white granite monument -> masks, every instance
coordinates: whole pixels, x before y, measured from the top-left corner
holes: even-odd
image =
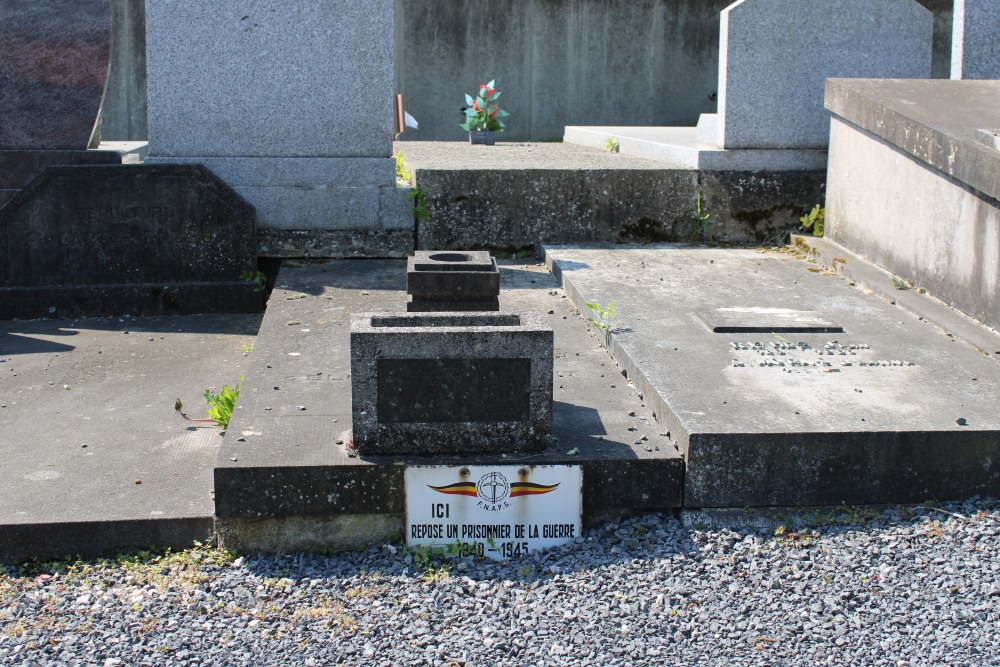
[[[202,162],[256,207],[262,255],[364,256],[407,256],[413,250],[413,214],[405,189],[397,188],[392,150],[393,66],[393,0],[327,0],[323,2],[288,2],[277,0],[192,2],[183,0],[146,0],[149,163]]]

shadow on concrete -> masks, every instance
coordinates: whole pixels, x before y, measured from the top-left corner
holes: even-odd
[[[499,263],[501,278],[501,293],[505,290],[531,290],[538,289],[551,290],[560,287],[549,274],[540,274],[537,270],[533,270],[519,266],[513,266]]]
[[[311,266],[315,267],[304,280],[300,279],[295,280],[294,290],[305,294],[322,295],[326,287],[337,290],[394,291],[406,291],[406,261],[398,259],[372,260],[368,259],[317,260],[286,260],[281,266],[293,268]],[[279,278],[275,286],[279,288],[285,287]]]
[[[204,315],[180,315],[176,316],[92,318],[76,320],[20,320],[0,321],[0,356],[69,352],[75,350],[72,339],[85,331],[145,333],[217,334],[224,335],[255,335],[260,325],[261,314],[208,314]]]
[[[67,352],[74,350],[75,346],[42,338],[37,338],[31,333],[0,330],[0,357],[34,354],[47,354]],[[78,335],[77,331],[68,330],[60,328],[54,328],[53,330],[45,333],[46,336],[61,336],[70,337]]]

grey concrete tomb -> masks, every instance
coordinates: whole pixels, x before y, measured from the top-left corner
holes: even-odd
[[[552,427],[553,331],[538,313],[423,313],[385,314],[361,313],[351,317],[352,416],[354,445],[360,454],[415,454],[537,452],[547,446]]]

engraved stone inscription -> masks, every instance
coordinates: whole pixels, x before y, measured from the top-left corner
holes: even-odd
[[[736,356],[732,361],[732,366],[738,368],[753,367],[779,368],[785,372],[807,372],[811,370],[826,372],[840,372],[845,369],[864,367],[909,367],[917,364],[906,360],[877,358],[867,343],[847,344],[831,341],[815,347],[807,342],[770,341],[766,343],[761,341],[749,342],[732,341],[731,346]]]

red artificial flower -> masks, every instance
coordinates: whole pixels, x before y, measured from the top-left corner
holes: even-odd
[[[485,89],[487,87],[486,84],[481,84],[480,86],[480,90]]]
[[[479,111],[480,111],[479,107],[478,106],[477,101],[474,101],[472,107],[474,110]]]
[[[489,88],[487,91],[487,96],[491,95],[494,93],[495,89],[493,88]]]
[[[490,114],[490,118],[495,118],[499,109],[496,110]]]

